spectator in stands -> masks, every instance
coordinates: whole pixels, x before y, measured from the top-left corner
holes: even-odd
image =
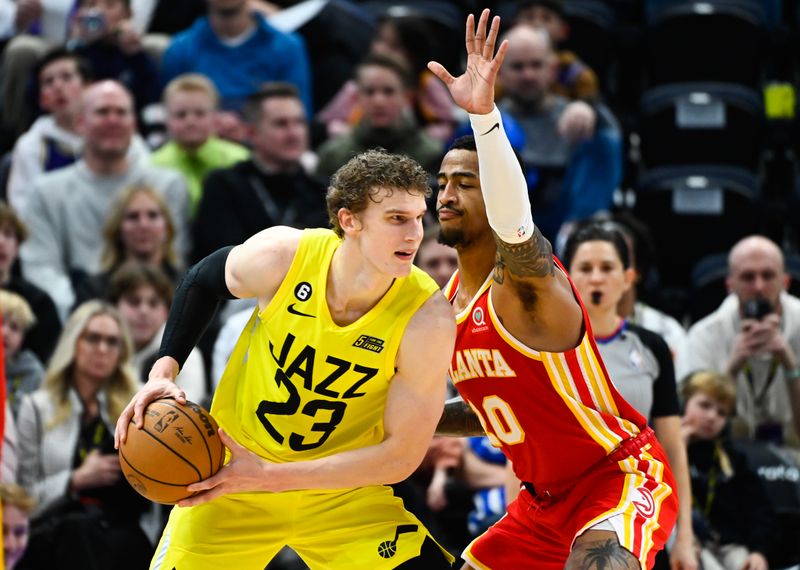
[[[240,112],[247,97],[258,91],[262,84],[269,81],[285,81],[295,85],[308,115],[312,113],[309,63],[303,40],[297,35],[283,33],[269,24],[264,15],[253,11],[250,0],[207,0],[208,16],[200,18],[187,30],[174,36],[162,59],[162,79],[165,84],[182,73],[193,72],[204,74],[213,81],[221,96],[223,110]]]
[[[88,62],[96,79],[111,79],[121,82],[132,94],[138,111],[159,100],[160,84],[158,69],[155,62],[143,48],[142,33],[136,29],[132,21],[131,0],[78,0],[76,13],[72,21],[70,38],[67,45]]]
[[[37,65],[34,74],[37,81],[39,107],[47,113],[36,120],[28,131],[17,140],[13,153],[7,191],[8,201],[19,212],[24,210],[31,181],[42,172],[50,171],[73,163],[80,154],[83,142],[77,124],[80,111],[81,93],[91,77],[89,67],[84,60],[62,48],[57,48],[45,54]]]
[[[241,145],[217,137],[214,133],[214,118],[218,105],[219,95],[212,82],[201,74],[185,74],[177,77],[168,84],[164,92],[163,100],[167,116],[166,124],[170,140],[152,155],[153,164],[164,167],[173,168],[181,172],[186,180],[189,193],[191,215],[195,213],[201,197],[203,181],[210,171],[231,166],[237,162],[245,160],[249,157],[249,151]]]
[[[61,324],[55,304],[47,293],[22,277],[17,261],[20,246],[27,238],[29,233],[27,228],[13,209],[0,201],[0,288],[18,294],[26,300],[36,318],[36,323],[28,330],[23,343],[23,349],[30,349],[43,364],[48,361],[61,331]]]
[[[26,332],[35,322],[35,316],[25,299],[18,295],[4,290],[0,290],[0,313],[2,317],[2,335],[4,355],[6,394],[6,400],[14,416],[17,416],[22,395],[35,391],[41,384],[44,374],[44,368],[41,362],[33,352],[22,347]]]
[[[598,79],[595,73],[571,51],[559,49],[560,45],[566,41],[569,35],[569,26],[565,18],[563,0],[522,0],[517,5],[513,25],[523,25],[546,30],[554,47],[556,54],[556,63],[555,80],[551,86],[552,92],[571,100],[595,101],[599,95]]]
[[[25,131],[32,121],[34,108],[28,103],[28,87],[31,74],[38,61],[49,49],[65,43],[68,33],[68,22],[76,0],[0,0],[0,40],[10,40],[3,53],[0,74],[2,81],[2,113],[3,125],[13,135],[18,135]]]
[[[177,256],[174,245],[175,227],[169,208],[163,197],[153,187],[146,185],[132,185],[117,197],[106,220],[103,230],[104,243],[100,263],[100,273],[92,275],[73,270],[72,281],[78,304],[93,298],[106,298],[111,276],[124,262],[133,260],[159,268],[175,286],[183,273],[183,262]]]
[[[717,310],[693,325],[689,331],[686,349],[678,358],[679,372],[683,375],[696,370],[711,370],[726,373],[736,380],[736,413],[732,423],[732,436],[800,447],[800,315],[800,300],[787,292],[789,280],[780,248],[768,238],[761,236],[749,236],[739,241],[729,252],[727,286],[730,293]]]
[[[411,97],[414,115],[428,135],[443,143],[452,137],[456,121],[456,108],[447,89],[426,67],[428,61],[434,59],[436,38],[425,20],[413,15],[396,16],[386,15],[377,26],[369,53],[393,56],[404,61],[412,75]],[[317,114],[317,119],[326,125],[328,137],[333,137],[349,132],[363,116],[364,111],[359,102],[359,88],[354,78],[345,84],[328,104]]]
[[[29,540],[30,526],[29,519],[36,502],[17,484],[3,481],[0,485],[0,503],[2,507],[3,547],[4,570],[13,570],[25,551]]]
[[[499,449],[494,447],[486,436],[474,436],[466,439],[465,444],[461,477],[465,485],[474,491],[472,499],[474,507],[468,515],[468,529],[471,536],[476,537],[484,532],[504,515],[507,505],[505,487],[507,476],[506,457]]]
[[[193,259],[198,260],[221,247],[240,243],[264,228],[276,225],[287,225],[300,228],[322,226],[327,226],[328,221],[324,199],[326,186],[324,182],[307,174],[302,163],[309,149],[308,123],[299,93],[293,85],[284,83],[272,83],[264,86],[259,92],[248,99],[245,110],[252,153],[251,159],[211,173],[206,179],[201,200],[193,226],[194,248]]]
[[[415,264],[431,276],[442,289],[445,286],[456,269],[458,264],[457,252],[454,248],[445,245],[438,242],[438,234],[439,230],[438,225],[426,228],[415,259]]]
[[[127,155],[136,124],[132,98],[122,85],[113,81],[101,81],[84,90],[80,122],[86,143],[83,158],[71,166],[43,175],[33,182],[29,204],[24,217],[31,231],[31,238],[22,246],[21,253],[25,277],[49,291],[64,319],[73,305],[75,297],[69,274],[76,270],[90,274],[98,272],[102,247],[102,227],[114,199],[127,188],[135,184],[150,185],[162,195],[169,206],[176,226],[176,239],[179,256],[187,250],[188,198],[185,183],[179,174],[129,159]]]
[[[768,570],[767,558],[779,530],[762,482],[757,474],[750,466],[746,457],[725,434],[726,423],[736,409],[736,387],[734,381],[725,374],[699,370],[684,381],[682,389],[685,410],[682,421],[682,432],[687,445],[692,477],[692,491],[694,508],[695,532],[700,544],[700,559],[704,570]]]
[[[37,500],[30,545],[21,564],[21,568],[55,568],[67,563],[73,568],[92,569],[109,568],[139,570],[147,565],[153,550],[139,524],[139,518],[149,503],[121,477],[120,460],[113,447],[113,423],[139,385],[130,365],[132,343],[122,318],[112,306],[99,301],[91,301],[77,308],[67,323],[48,368],[42,389],[23,397],[19,417],[20,457],[20,482]]]
[[[667,455],[676,480],[679,505],[676,539],[668,552],[673,567],[697,570],[691,512],[691,488],[685,444],[681,436],[680,408],[671,353],[663,339],[655,333],[628,322],[617,314],[617,306],[624,292],[633,286],[634,272],[631,265],[628,247],[622,234],[615,230],[610,230],[595,222],[591,222],[583,226],[578,226],[567,242],[563,259],[576,288],[584,302],[593,334],[608,374],[619,392],[652,426]]]
[[[79,158],[83,148],[83,136],[81,132],[80,123],[82,93],[90,78],[88,64],[81,58],[62,48],[56,48],[46,54],[37,66],[35,75],[37,79],[39,106],[52,114],[39,117],[27,132],[20,137],[13,152],[8,191],[9,202],[19,213],[24,212],[32,187],[31,182],[40,174],[70,165]],[[128,150],[128,159],[137,160],[150,153],[147,145],[138,134],[134,134]]]
[[[586,218],[611,206],[613,194],[621,179],[622,163],[622,147],[620,131],[612,114],[599,102],[593,107],[582,101],[572,102],[550,91],[555,80],[556,56],[546,31],[518,25],[505,35],[510,43],[499,77],[504,87],[504,96],[498,106],[504,114],[518,124],[525,136],[520,149],[528,181],[533,207],[537,213],[537,225],[550,240],[554,242],[563,223]]]
[[[159,268],[136,261],[130,261],[123,264],[113,275],[110,282],[109,299],[117,308],[130,329],[134,348],[132,363],[137,377],[142,383],[146,382],[151,368],[157,357],[169,310],[172,303],[174,286],[168,277]],[[194,348],[178,374],[176,382],[185,391],[187,399],[199,403],[204,403],[208,395],[204,363],[198,349]]]
[[[410,105],[412,81],[409,69],[402,61],[388,55],[369,55],[357,67],[355,77],[358,88],[358,101],[365,114],[352,131],[329,140],[319,148],[318,174],[329,177],[344,163],[358,153],[373,148],[382,147],[393,153],[404,154],[414,158],[430,173],[436,172],[442,155],[441,144],[424,132],[416,122]]]

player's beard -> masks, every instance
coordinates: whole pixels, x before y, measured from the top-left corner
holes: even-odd
[[[472,241],[461,228],[451,229],[440,227],[437,239],[438,242],[444,245],[452,247],[456,249],[461,249],[470,245]]]

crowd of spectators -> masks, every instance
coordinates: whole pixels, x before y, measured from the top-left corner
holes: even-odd
[[[221,247],[238,244],[268,226],[328,227],[324,197],[330,176],[353,155],[376,146],[414,157],[434,179],[447,144],[470,128],[443,86],[426,68],[427,60],[447,61],[449,42],[462,42],[463,13],[485,7],[474,2],[406,2],[215,0],[0,0],[0,152],[0,289],[7,409],[0,488],[7,567],[34,568],[69,559],[83,568],[106,568],[124,558],[130,568],[144,568],[162,516],[126,485],[109,440],[118,411],[147,376],[161,339],[175,286],[190,265]],[[487,2],[503,16],[503,38],[511,42],[499,77],[498,107],[528,182],[535,222],[562,256],[588,311],[600,351],[621,393],[651,421],[692,501],[685,499],[670,554],[690,567],[694,556],[708,568],[762,569],[800,563],[800,456],[800,299],[792,294],[790,261],[800,247],[791,224],[730,240],[717,254],[725,255],[713,312],[695,319],[659,286],[665,271],[655,260],[691,254],[651,234],[631,199],[649,166],[638,160],[636,113],[631,108],[629,56],[594,71],[589,63],[597,55],[573,50],[582,40],[570,0]],[[503,513],[507,499],[518,491],[504,457],[481,437],[463,441],[435,438],[419,471],[395,490],[454,555]],[[177,378],[191,400],[207,405],[253,305],[234,301],[224,307]],[[415,262],[444,286],[457,266],[455,251],[436,242],[434,191],[426,234]],[[751,452],[755,443],[795,476],[795,503],[781,503],[763,474],[771,466]],[[666,10],[662,1],[620,2],[619,22],[639,18],[642,25]],[[698,119],[691,100],[676,112],[677,123]],[[270,568],[304,567],[284,552]],[[770,4],[771,25],[782,30],[779,10]],[[750,519],[763,521],[762,533],[746,530]],[[359,31],[343,33],[342,22],[359,22]]]

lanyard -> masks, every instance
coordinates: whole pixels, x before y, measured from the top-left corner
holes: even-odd
[[[728,454],[723,450],[721,441],[717,440],[715,442],[712,463],[707,476],[707,484],[705,501],[703,505],[703,513],[705,521],[710,521],[710,515],[716,494],[716,487],[721,473],[723,480],[728,480],[734,475],[733,468]]]
[[[282,213],[276,201],[272,197],[260,178],[254,174],[248,177],[251,186],[262,204],[267,215],[271,218],[271,222],[275,225],[291,225],[296,221],[297,213],[295,206],[291,203]]]
[[[8,389],[9,403],[11,406],[13,408],[17,401],[19,396],[19,390],[21,386],[22,382],[22,375],[18,375],[11,378],[10,385]]]
[[[90,450],[99,448],[106,433],[105,425],[99,418],[94,432],[91,444],[89,446],[85,446],[83,441],[78,450],[80,461],[82,464]]]
[[[774,357],[771,362],[767,378],[764,385],[758,394],[756,393],[755,384],[755,380],[749,362],[744,366],[743,371],[747,378],[751,393],[754,399],[757,408],[760,408],[764,402],[767,392],[773,383],[775,379],[778,368],[778,361]]]
[[[714,462],[708,474],[707,486],[705,503],[703,507],[704,520],[709,521],[712,507],[715,497],[718,471],[716,464],[718,456],[717,448],[715,449],[714,456]]]

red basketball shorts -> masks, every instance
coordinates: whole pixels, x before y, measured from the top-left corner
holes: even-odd
[[[538,497],[523,489],[516,500],[509,505],[505,516],[466,548],[462,556],[475,568],[497,570],[514,569],[563,570],[574,540],[586,530],[602,522],[605,530],[615,530],[621,545],[637,557],[643,569],[651,568],[656,554],[666,543],[677,518],[678,504],[676,488],[664,451],[654,437],[644,437],[646,443],[633,449],[629,445],[624,453],[616,452],[594,466],[564,491],[552,496]]]

